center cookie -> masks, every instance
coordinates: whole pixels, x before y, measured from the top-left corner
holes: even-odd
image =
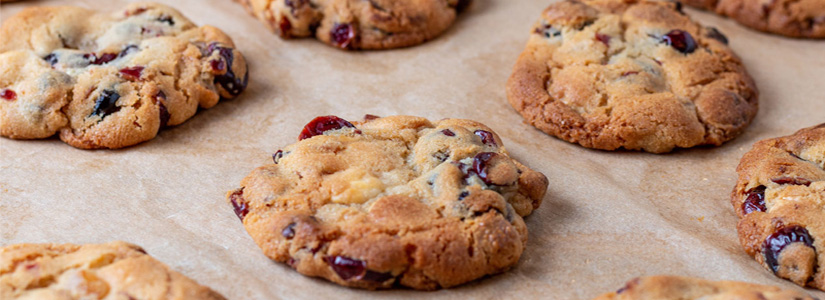
[[[525,50],[519,57],[507,85],[508,100],[515,109],[535,127],[558,138],[590,148],[613,150],[620,148],[658,153],[668,152],[677,147],[685,148],[701,145],[719,145],[739,135],[756,114],[758,93],[754,83],[739,59],[727,45],[727,40],[717,29],[701,26],[682,13],[677,3],[639,0],[571,0],[552,4],[542,14],[541,20],[535,24]]]
[[[731,201],[740,220],[737,226],[741,243],[747,253],[776,275],[792,281],[801,286],[811,286],[825,291],[825,123],[814,127],[803,129],[792,135],[758,142],[743,157],[737,169],[739,176]]]
[[[342,49],[389,49],[416,45],[432,39],[447,29],[454,21],[458,13],[470,4],[471,0],[289,0],[236,0],[245,6],[249,12],[262,21],[272,30],[284,38],[315,36],[320,41]]]
[[[527,230],[522,218],[540,206],[548,184],[546,177],[509,157],[499,137],[486,126],[469,120],[447,119],[433,123],[423,118],[407,116],[379,118],[367,115],[364,122],[351,123],[333,116],[319,117],[306,125],[297,142],[273,154],[274,163],[257,168],[241,182],[241,188],[229,193],[227,197],[249,233],[269,258],[287,264],[304,275],[322,277],[344,286],[374,289],[401,285],[418,289],[433,289],[450,287],[490,274],[499,273],[516,264],[527,242]]]
[[[16,139],[35,139],[51,137],[58,132],[63,141],[75,147],[89,149],[127,147],[153,138],[161,128],[182,123],[194,115],[199,107],[208,108],[217,104],[220,99],[232,99],[245,89],[248,79],[246,62],[229,37],[216,28],[209,26],[198,27],[172,8],[157,3],[134,3],[115,13],[106,14],[78,7],[30,7],[4,21],[0,33],[0,126],[0,135]]]

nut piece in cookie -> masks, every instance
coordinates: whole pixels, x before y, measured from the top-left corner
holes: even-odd
[[[319,40],[336,48],[352,50],[363,49],[390,49],[417,45],[434,38],[449,28],[456,18],[457,14],[463,10],[470,4],[472,0],[370,0],[366,1],[338,0],[319,1],[315,0],[235,0],[240,3],[254,16],[266,24],[270,29],[283,38],[307,37],[314,36]]]
[[[548,184],[547,178],[510,157],[497,134],[482,124],[470,120],[450,119],[433,122],[423,118],[409,116],[377,117],[369,115],[361,122],[350,122],[335,116],[324,116],[313,119],[301,132],[296,143],[278,150],[272,157],[274,163],[257,168],[242,181],[240,188],[227,194],[228,201],[248,232],[269,258],[287,264],[304,275],[322,277],[341,285],[368,289],[387,288],[397,285],[426,290],[451,287],[491,274],[502,272],[516,264],[527,243],[527,231],[523,218],[540,206]]]
[[[805,294],[772,286],[760,285],[742,282],[730,281],[710,281],[698,278],[674,276],[664,276],[660,275],[632,279],[616,291],[599,296],[593,300],[668,300],[691,299],[746,299],[779,300],[791,299],[802,300],[814,300],[817,299]]]
[[[225,298],[208,288],[177,272],[146,254],[144,250],[137,246],[122,242],[113,242],[104,244],[77,245],[69,244],[20,244],[7,246],[0,248],[0,299],[10,300],[17,299],[136,299],[157,300],[170,299],[216,300]]]
[[[800,130],[793,135],[758,141],[750,151],[743,156],[737,169],[739,177],[730,199],[740,220],[737,226],[741,243],[747,253],[778,277],[787,279],[801,286],[808,286],[825,290],[825,243],[825,162],[825,124]]]
[[[88,149],[128,147],[153,138],[161,128],[181,124],[194,115],[199,108],[211,108],[220,100],[236,98],[248,84],[247,62],[227,35],[212,26],[197,27],[173,8],[155,3],[133,3],[117,13],[103,13],[76,7],[30,7],[4,21],[0,30],[0,111],[0,135],[16,139],[37,139],[50,137],[58,133],[62,140],[75,147]]]
[[[636,0],[569,0],[552,4],[544,10],[539,21],[535,24],[524,52],[519,57],[507,85],[509,103],[532,125],[548,134],[585,147],[606,150],[627,149],[659,153],[702,145],[719,145],[741,134],[756,114],[758,94],[755,84],[740,60],[727,45],[727,38],[716,29],[703,27],[681,12],[676,2]]]

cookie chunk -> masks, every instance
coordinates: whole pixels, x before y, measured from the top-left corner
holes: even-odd
[[[659,153],[667,152],[677,147],[685,148],[700,145],[719,145],[739,135],[756,115],[758,93],[754,83],[739,59],[726,44],[728,40],[715,29],[701,26],[682,13],[676,3],[639,0],[568,0],[550,5],[542,14],[541,20],[535,24],[525,50],[519,57],[507,85],[509,103],[533,126],[558,138],[590,148],[613,150],[621,148]]]
[[[808,295],[790,290],[785,290],[778,287],[731,281],[712,281],[696,278],[673,276],[652,276],[636,278],[630,281],[623,287],[616,291],[599,296],[593,300],[647,300],[715,299],[728,299],[783,300],[789,299],[804,300],[813,300],[817,299]]]
[[[729,17],[746,26],[760,31],[798,38],[825,38],[825,0],[773,0],[769,1],[761,0],[684,0],[683,2],[692,6],[716,12],[721,15]]]
[[[283,0],[237,0],[253,15],[263,22],[273,31],[283,38],[290,38],[314,36],[324,43],[343,49],[389,49],[417,45],[434,38],[447,29],[454,21],[458,13],[470,4],[471,0]]]
[[[825,291],[825,123],[814,127],[803,129],[789,136],[759,141],[742,158],[737,168],[739,177],[732,194],[731,201],[740,220],[737,227],[742,245],[745,251],[776,276],[790,280],[801,286],[809,286]]]
[[[152,139],[162,127],[180,124],[194,115],[198,109],[212,107],[221,99],[235,98],[245,89],[248,79],[246,62],[229,37],[216,28],[208,26],[198,27],[170,7],[154,3],[133,3],[121,11],[104,14],[77,7],[31,7],[5,20],[0,31],[0,135],[15,139],[40,139],[59,134],[61,139],[72,146],[86,149],[126,147]]]
[[[113,242],[105,244],[75,245],[71,244],[19,244],[0,248],[0,299],[142,299],[146,300],[177,299],[224,299],[221,295],[170,269],[164,264],[147,255],[144,250],[137,246],[122,242]]]
[[[296,143],[277,151],[273,156],[274,163],[257,168],[241,182],[241,187],[226,196],[248,232],[268,257],[279,262],[284,262],[304,275],[322,277],[344,286],[373,289],[398,285],[427,290],[454,286],[487,275],[501,272],[516,264],[527,243],[527,231],[523,218],[540,206],[548,184],[546,177],[511,158],[504,149],[502,141],[489,127],[469,120],[447,119],[432,123],[424,118],[405,116],[379,118],[368,115],[363,122],[352,123],[334,116],[318,117],[305,126]]]

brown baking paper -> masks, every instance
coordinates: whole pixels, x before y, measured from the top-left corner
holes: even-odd
[[[161,132],[153,141],[117,151],[76,150],[55,138],[35,141],[0,140],[0,246],[26,242],[94,243],[122,240],[141,245],[153,256],[231,299],[361,299],[376,298],[587,299],[618,288],[634,276],[661,274],[696,276],[714,280],[737,280],[800,289],[791,283],[777,278],[744,253],[735,230],[736,217],[728,200],[736,179],[735,168],[742,154],[760,139],[789,134],[803,127],[825,122],[825,41],[790,39],[749,30],[726,18],[686,8],[692,17],[725,33],[761,89],[759,115],[743,135],[720,147],[699,147],[662,155],[633,152],[594,151],[553,138],[529,126],[506,102],[504,85],[529,36],[531,26],[550,1],[477,0],[449,30],[435,40],[416,47],[391,51],[343,52],[311,39],[285,41],[275,36],[236,3],[229,1],[161,0],[179,10],[199,25],[215,25],[229,34],[250,63],[249,88],[238,98],[202,111],[182,125]],[[549,190],[542,206],[526,219],[529,230],[529,244],[518,265],[508,272],[451,289],[429,292],[406,290],[369,291],[344,288],[322,280],[305,277],[282,264],[272,262],[263,255],[225,201],[225,194],[255,167],[271,162],[271,153],[295,141],[303,125],[316,116],[334,114],[355,121],[367,113],[379,115],[411,114],[436,119],[449,117],[475,119],[497,130],[513,156],[550,178]],[[105,10],[119,10],[127,1],[84,1],[24,1],[1,5],[0,16],[5,19],[28,5],[72,4]],[[822,299],[825,293],[807,290]]]

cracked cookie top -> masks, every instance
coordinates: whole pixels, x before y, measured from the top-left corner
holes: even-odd
[[[668,152],[677,147],[684,148],[707,144],[719,145],[739,135],[756,114],[758,93],[754,83],[739,59],[727,45],[727,38],[716,29],[699,25],[680,11],[681,6],[673,2],[637,0],[570,0],[552,4],[542,13],[541,18],[534,26],[525,50],[519,57],[507,85],[508,100],[514,108],[535,127],[558,138],[590,148],[613,150],[620,148],[658,153]]]
[[[784,300],[788,299],[805,300],[817,300],[806,294],[784,289],[774,286],[760,285],[742,282],[730,281],[710,281],[698,278],[674,276],[660,276],[633,278],[626,285],[615,292],[607,293],[596,298],[593,300],[656,300],[699,299],[735,299]]]
[[[457,14],[470,4],[471,0],[289,0],[236,0],[246,7],[249,12],[262,21],[273,31],[283,38],[304,37],[314,36],[324,43],[343,49],[387,49],[411,46],[433,39],[448,28],[454,21]]]
[[[241,188],[227,194],[227,198],[249,233],[269,258],[287,264],[304,275],[322,277],[344,286],[374,289],[399,285],[420,289],[434,289],[454,286],[486,275],[501,272],[517,262],[527,242],[527,231],[522,218],[540,206],[548,184],[546,177],[511,158],[496,133],[482,124],[468,120],[450,119],[432,122],[420,117],[398,116],[379,118],[368,115],[363,122],[352,123],[334,116],[318,117],[308,124],[300,134],[299,141],[273,154],[274,164],[258,167],[241,182]]]
[[[739,177],[731,197],[731,201],[740,220],[738,226],[740,241],[747,253],[755,258],[759,263],[779,277],[790,280],[801,286],[809,286],[825,291],[825,214],[825,124],[800,130],[792,135],[757,142],[750,151],[743,156],[737,169]]]
[[[170,269],[164,264],[147,255],[144,250],[137,246],[122,242],[113,242],[104,244],[77,245],[69,244],[18,244],[0,248],[0,298],[9,300],[16,299],[143,299],[147,300],[178,299],[224,299],[221,295]]]
[[[721,15],[729,17],[746,26],[760,31],[778,34],[791,37],[802,38],[825,38],[825,1],[821,0],[683,0],[686,4],[700,8],[714,11]]]
[[[153,3],[132,3],[122,11],[106,14],[76,7],[30,7],[4,21],[0,30],[0,124],[0,135],[16,139],[36,139],[49,137],[59,132],[61,140],[75,147],[88,149],[101,148],[120,148],[133,145],[153,138],[161,128],[182,123],[194,115],[199,107],[210,108],[221,99],[235,98],[245,89],[248,80],[246,62],[229,37],[216,28],[208,26],[197,27],[171,7]]]

